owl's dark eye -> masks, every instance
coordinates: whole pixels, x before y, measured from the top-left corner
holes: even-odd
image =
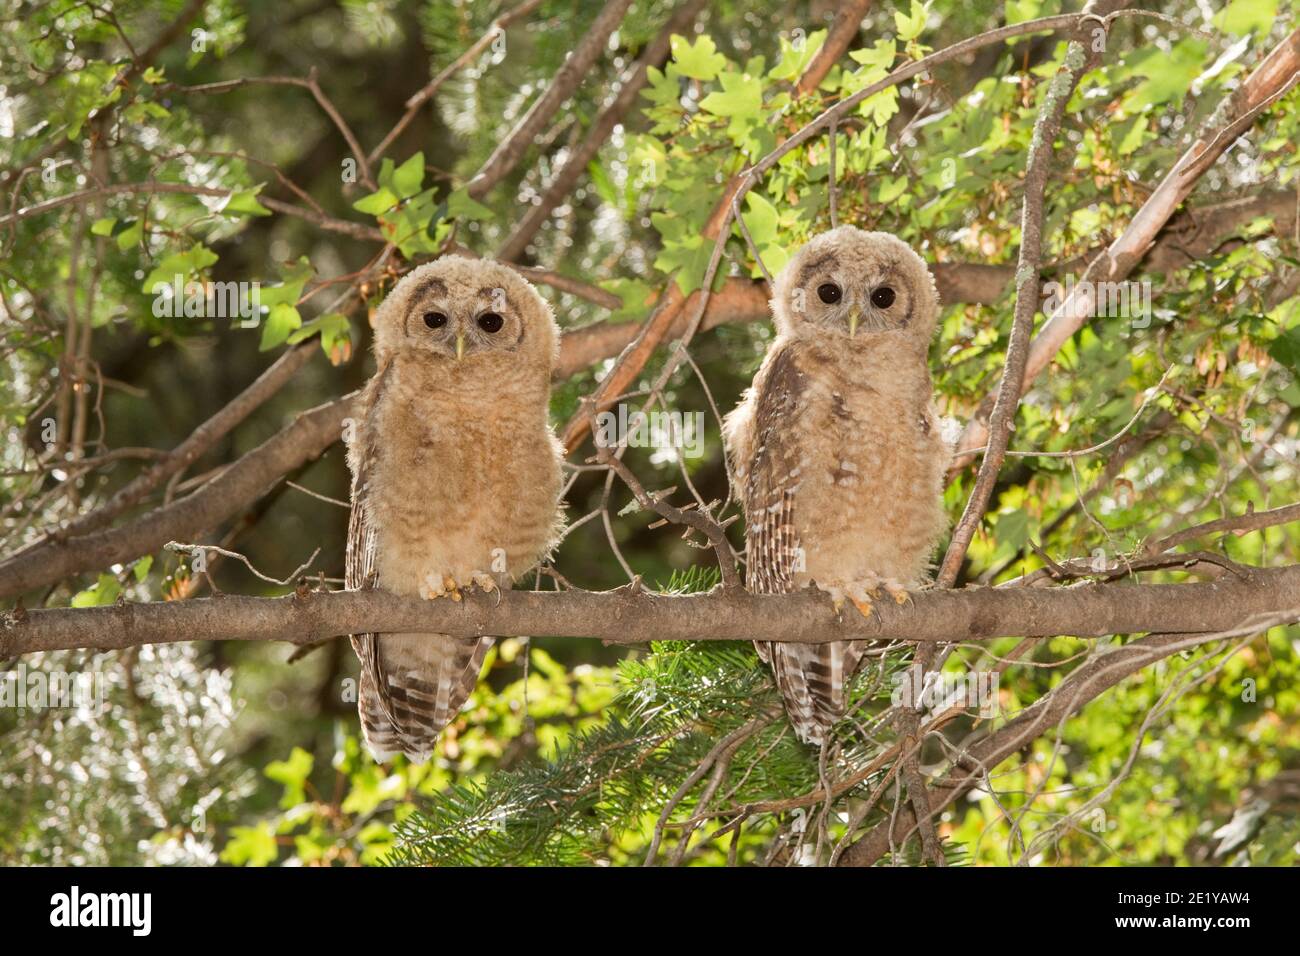
[[[446,315],[440,312],[427,312],[423,314],[424,324],[430,329],[438,329],[444,327],[448,320]]]
[[[499,314],[490,312],[482,315],[477,320],[479,327],[490,334],[498,332],[503,326],[503,318]]]
[[[887,286],[881,286],[872,291],[870,298],[873,305],[881,309],[887,309],[894,303],[896,296],[895,290]]]
[[[823,303],[830,304],[838,303],[842,297],[842,292],[839,286],[833,283],[824,283],[819,286],[817,290],[818,296]]]

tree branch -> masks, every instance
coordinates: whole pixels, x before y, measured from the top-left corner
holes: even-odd
[[[1217,631],[1154,634],[1093,657],[1073,671],[1048,694],[1033,703],[1016,718],[983,739],[964,749],[957,759],[966,766],[956,767],[930,789],[929,800],[931,817],[987,778],[988,772],[1128,676],[1168,656],[1226,636],[1237,636],[1296,619],[1294,610],[1286,614],[1265,615],[1262,619]],[[902,808],[891,826],[889,820],[878,825],[846,850],[838,862],[842,866],[869,866],[915,833],[916,817],[910,808]]]
[[[93,511],[78,517],[56,532],[58,538],[81,535],[102,527],[144,498],[165,479],[190,465],[296,376],[316,352],[318,347],[312,342],[287,350],[249,386],[190,434],[183,442],[139,474]]]
[[[648,68],[661,66],[667,58],[672,35],[686,33],[704,6],[707,0],[686,0],[671,16],[661,31],[644,50],[638,60],[622,79],[620,89],[592,123],[582,143],[570,153],[545,190],[537,203],[531,206],[509,236],[496,251],[496,258],[503,261],[515,261],[519,257],[553,211],[573,189],[614,129],[633,105],[648,79]]]
[[[612,644],[634,644],[657,640],[775,640],[805,644],[850,640],[950,642],[956,634],[972,640],[1009,636],[1106,636],[1168,628],[1187,633],[1215,633],[1235,628],[1257,616],[1300,617],[1300,565],[1254,569],[1246,578],[1230,575],[1212,582],[1138,585],[1114,583],[1052,588],[991,588],[913,591],[907,604],[879,601],[869,620],[854,612],[838,615],[825,593],[812,588],[780,596],[719,589],[706,594],[665,595],[629,586],[610,592],[466,591],[461,602],[400,597],[383,591],[299,592],[279,599],[228,595],[207,599],[72,609],[41,609],[8,613],[0,633],[0,656],[79,647],[117,649],[144,644],[205,640],[286,641],[301,644],[352,633],[379,632],[441,633],[466,638],[507,633],[599,639]]]
[[[1217,136],[1220,128],[1251,112],[1289,84],[1300,69],[1300,27],[1279,43],[1233,94],[1224,101],[1193,144],[1181,156],[1122,233],[1089,267],[1082,280],[1056,309],[1031,343],[1022,386],[1026,387],[1045,368],[1068,339],[1093,315],[1096,297],[1093,284],[1099,281],[1120,282],[1127,278],[1194,187],[1198,179],[1183,172],[1194,165],[1202,171],[1208,167],[1199,162],[1207,155],[1221,154],[1231,142]],[[991,405],[987,399],[965,428],[949,474],[961,469],[972,460],[974,453],[986,443]]]
[[[343,421],[354,396],[348,396],[299,414],[291,425],[223,470],[219,475],[183,499],[148,512],[125,525],[72,538],[50,539],[0,562],[0,598],[13,597],[77,573],[101,569],[158,551],[168,541],[190,539],[238,514],[249,503],[264,494],[287,473],[319,455],[340,438]]]
[[[475,59],[511,24],[529,14],[540,5],[541,0],[524,0],[520,4],[497,17],[480,38],[406,101],[404,114],[384,138],[366,158],[371,165],[377,162],[418,113],[420,109],[448,79]]]
[[[499,145],[468,185],[467,192],[472,198],[480,199],[513,169],[550,119],[581,84],[605,48],[610,36],[618,28],[633,0],[609,0],[588,28],[583,39],[556,73],[545,91],[533,104],[512,131]]]

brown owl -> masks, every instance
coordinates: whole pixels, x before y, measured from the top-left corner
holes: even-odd
[[[786,593],[814,583],[842,607],[847,597],[865,615],[882,588],[897,599],[926,579],[933,550],[944,529],[943,474],[950,452],[939,431],[926,355],[939,313],[937,290],[923,260],[903,242],[889,234],[843,226],[811,239],[775,278],[772,305],[777,333],[749,390],[725,423],[725,438],[747,520],[747,587],[759,593]],[[756,642],[760,657],[771,665],[794,729],[805,742],[822,745],[828,728],[843,712],[845,687],[867,647],[863,642],[812,644]]]
[[[376,312],[374,351],[378,370],[365,388],[348,437],[348,460],[353,475],[346,569],[347,588],[380,588],[402,595],[459,600],[461,587],[503,588],[542,559],[560,536],[561,451],[549,424],[550,377],[558,354],[558,332],[550,309],[533,287],[513,270],[496,262],[448,256],[414,270],[399,282]],[[453,719],[473,689],[492,638],[462,640],[444,634],[355,634],[351,640],[361,664],[358,704],[364,739],[379,761],[399,752],[418,762],[428,758],[440,731]]]

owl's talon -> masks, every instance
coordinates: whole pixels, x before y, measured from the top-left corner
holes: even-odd
[[[438,575],[430,572],[425,578],[419,590],[422,597],[426,600],[433,600],[445,597],[449,597],[454,601],[458,602],[462,600],[461,588],[453,577],[448,574]]]
[[[828,586],[824,587],[818,585],[819,589],[823,590],[831,599],[833,607],[837,614],[840,614],[846,602],[846,595],[840,588],[833,586]]]
[[[491,574],[481,571],[474,571],[471,576],[471,585],[478,588],[485,593],[496,593],[496,606],[500,605],[502,590],[497,581]]]
[[[853,604],[864,617],[870,618],[873,610],[873,604],[871,600],[867,598],[860,598],[854,597]]]

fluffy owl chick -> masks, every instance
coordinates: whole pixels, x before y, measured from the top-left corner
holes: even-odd
[[[724,435],[747,518],[747,587],[759,593],[787,593],[813,583],[830,593],[838,609],[848,598],[866,615],[882,588],[901,601],[903,590],[923,583],[944,524],[942,475],[950,452],[939,431],[926,355],[939,313],[938,292],[923,260],[895,236],[843,226],[811,239],[788,263],[775,280],[772,307],[777,332],[751,387],[726,421]],[[794,729],[805,742],[819,745],[843,710],[845,687],[867,647],[863,641],[819,644],[755,642],[761,658],[771,665]]]
[[[533,287],[513,270],[496,262],[448,256],[414,270],[399,282],[376,312],[374,350],[378,369],[365,388],[348,436],[348,458],[353,477],[346,571],[348,588],[381,588],[397,594],[459,600],[461,587],[501,588],[541,560],[558,539],[562,452],[547,419],[550,381],[558,349],[558,334],[550,308]],[[351,641],[361,663],[358,705],[364,738],[378,761],[400,752],[417,762],[427,759],[441,730],[457,714],[474,687],[491,638],[464,640],[440,634],[355,634]]]

